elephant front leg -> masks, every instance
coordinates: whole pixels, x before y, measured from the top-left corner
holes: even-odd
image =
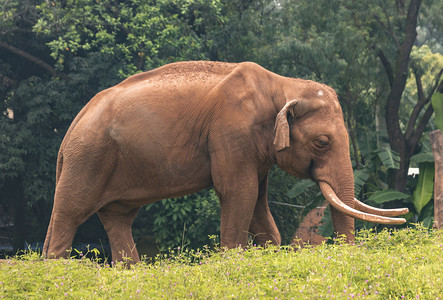
[[[275,245],[281,244],[281,237],[272,215],[269,209],[267,196],[268,184],[268,173],[263,180],[260,182],[257,202],[255,206],[253,215],[249,229],[250,233],[253,235],[254,239],[258,244],[263,246],[270,242]]]
[[[340,212],[334,208],[335,207],[330,206],[331,216],[333,224],[335,234],[339,237],[346,236],[346,240],[347,242],[352,244],[355,240],[354,230],[354,218]]]
[[[257,199],[258,191],[258,184],[257,175],[253,172],[248,172],[246,167],[241,170],[234,170],[239,173],[231,172],[224,172],[221,177],[219,172],[216,176],[213,176],[214,188],[220,199],[221,211],[221,223],[220,227],[221,239],[221,247],[232,248],[247,245],[249,229]]]

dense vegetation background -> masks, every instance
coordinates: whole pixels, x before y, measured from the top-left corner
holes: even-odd
[[[187,60],[253,61],[281,75],[311,79],[328,84],[337,91],[349,130],[357,196],[362,200],[378,206],[408,206],[412,212],[407,216],[410,222],[423,221],[428,227],[432,222],[433,158],[426,133],[436,128],[434,112],[441,103],[435,102],[431,106],[431,97],[442,84],[443,62],[443,3],[437,0],[339,1],[279,0],[125,0],[0,0],[0,242],[13,242],[14,249],[24,248],[25,243],[43,242],[51,212],[57,151],[65,132],[75,115],[95,93],[117,83],[130,75],[176,61]],[[134,239],[153,234],[162,248],[186,245],[196,247],[209,243],[208,235],[218,233],[219,216],[217,199],[213,191],[207,190],[176,200],[164,200],[149,206],[139,214],[134,225]],[[291,178],[275,167],[270,178],[270,206],[285,243],[289,243],[302,215],[323,201],[312,182]],[[106,243],[105,233],[95,217],[80,228],[75,244],[100,240]],[[326,221],[321,231],[326,235],[331,234],[331,224]],[[420,176],[407,176],[411,167],[419,168]],[[358,223],[359,227],[371,225]],[[294,205],[284,206],[275,202]]]

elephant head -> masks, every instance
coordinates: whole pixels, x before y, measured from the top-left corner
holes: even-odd
[[[322,86],[322,88],[309,95],[302,95],[287,102],[276,116],[274,145],[276,152],[275,156],[278,166],[290,174],[302,178],[309,178],[317,182],[324,196],[331,206],[331,211],[334,228],[337,234],[346,236],[348,241],[354,241],[354,218],[376,223],[391,224],[401,224],[407,221],[402,218],[390,218],[408,213],[408,208],[396,209],[379,209],[364,204],[354,198],[354,184],[353,171],[350,158],[348,133],[344,123],[342,111],[335,92],[326,86]]]

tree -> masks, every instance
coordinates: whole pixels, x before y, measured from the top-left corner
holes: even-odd
[[[390,90],[386,100],[386,112],[385,117],[390,147],[400,155],[399,169],[392,169],[392,173],[389,184],[391,188],[401,191],[406,191],[406,180],[410,162],[412,155],[416,153],[419,141],[433,112],[432,105],[429,105],[431,97],[437,86],[443,72],[443,68],[439,70],[435,73],[435,82],[428,91],[423,90],[422,75],[418,67],[420,65],[410,63],[412,50],[417,37],[417,33],[416,29],[419,21],[420,0],[411,0],[407,7],[405,3],[397,2],[395,7],[393,4],[383,10],[383,15],[375,14],[378,25],[382,27],[380,31],[387,35],[391,36],[391,46],[395,50],[394,55],[388,58],[387,49],[378,44],[374,44],[374,48],[377,48],[377,54],[384,68],[389,84]],[[400,106],[410,72],[414,74],[416,82],[417,96],[418,98],[407,123],[406,130],[402,130],[402,123],[400,117]],[[391,19],[397,20],[397,27],[391,24]],[[425,110],[423,115],[419,121],[419,118],[421,110]]]
[[[4,210],[9,210],[12,217],[11,221],[15,224],[13,235],[15,249],[23,248],[25,236],[25,210],[28,200],[22,183],[25,176],[26,166],[25,157],[31,149],[23,145],[32,139],[32,128],[24,127],[20,121],[25,116],[19,106],[11,105],[10,101],[15,90],[19,87],[22,80],[30,76],[56,72],[42,57],[42,49],[36,40],[32,40],[32,25],[37,21],[37,14],[31,1],[2,1],[1,4],[3,13],[0,28],[0,77],[1,81],[0,90],[1,107],[0,124],[0,189],[1,193],[0,202]]]
[[[181,1],[155,1],[149,0],[115,1],[108,0],[100,1],[81,0],[83,1],[46,2],[39,6],[41,16],[34,29],[37,34],[53,37],[47,44],[51,51],[51,55],[56,61],[57,68],[62,69],[65,61],[72,57],[85,55],[85,53],[98,51],[108,55],[116,56],[123,62],[120,74],[122,78],[142,70],[148,70],[173,61],[207,59],[212,42],[210,35],[212,27],[223,24],[224,20],[220,13],[222,5],[219,1],[208,2],[203,0]]]
[[[422,81],[423,65],[417,60],[411,65],[411,54],[417,35],[416,30],[417,26],[431,26],[420,13],[421,1],[413,0],[407,2],[401,1],[371,2],[339,1],[333,2],[309,3],[308,1],[286,2],[284,12],[289,25],[282,39],[282,48],[287,59],[286,64],[296,66],[294,72],[301,69],[308,76],[331,83],[339,93],[340,99],[344,102],[351,131],[351,139],[355,137],[355,125],[359,123],[356,104],[366,103],[384,108],[387,133],[390,147],[400,155],[399,169],[393,169],[390,178],[390,186],[404,192],[406,186],[406,180],[410,157],[416,152],[420,138],[432,114],[432,108],[428,103],[441,75],[441,69],[433,69],[432,84],[425,92]],[[409,74],[414,74],[416,78],[417,101],[409,118],[400,115],[402,104],[405,100],[404,93]],[[428,0],[423,10],[430,11],[432,6],[441,5]],[[354,155],[357,155],[358,147],[354,146]],[[356,156],[355,162],[358,166],[360,159]],[[428,42],[433,42],[430,36]],[[419,113],[426,110],[423,115]]]

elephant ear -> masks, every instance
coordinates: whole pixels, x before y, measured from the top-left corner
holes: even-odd
[[[274,143],[276,150],[279,151],[285,148],[290,146],[290,128],[288,120],[288,114],[295,118],[299,118],[309,112],[314,111],[318,109],[323,106],[325,102],[321,100],[319,101],[312,100],[312,101],[301,100],[297,99],[293,99],[285,104],[285,105],[277,115],[274,130],[275,134]]]
[[[289,132],[290,132],[288,120],[287,118],[289,106],[294,106],[297,102],[297,100],[293,100],[287,103],[284,106],[277,115],[274,128],[275,136],[273,144],[274,144],[277,151],[279,151],[285,148],[290,146],[290,139]]]

